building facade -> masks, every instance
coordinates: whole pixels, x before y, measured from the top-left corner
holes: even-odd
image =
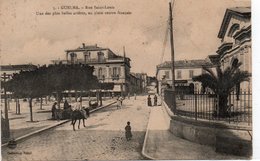
[[[189,93],[200,92],[201,88],[201,83],[192,81],[192,78],[206,72],[202,67],[204,66],[208,68],[214,68],[214,66],[208,58],[207,59],[195,60],[183,60],[175,61],[175,87],[176,91],[181,92]],[[158,65],[157,64],[157,69],[156,76],[158,83],[158,94],[162,95],[165,88],[170,88],[172,84],[172,82],[171,61],[167,61],[163,63]]]
[[[38,67],[36,65],[28,64],[19,64],[15,65],[1,65],[0,68],[1,78],[5,72],[6,74],[7,79],[6,80],[10,79],[13,75],[15,73],[19,73],[21,71],[27,71],[34,70]]]
[[[221,44],[218,49],[217,52],[219,59],[220,64],[223,70],[240,62],[242,63],[239,70],[247,71],[252,73],[252,63],[251,40],[251,7],[238,7],[234,8],[230,8],[226,10],[221,26],[217,37],[221,39]],[[251,80],[248,82],[244,82],[237,86],[241,90],[246,90],[251,89]]]
[[[130,59],[126,57],[124,52],[124,56],[120,56],[111,51],[109,48],[104,48],[96,46],[98,45],[90,46],[86,46],[83,42],[82,46],[76,49],[70,49],[65,51],[66,53],[66,60],[54,60],[51,62],[56,63],[73,64],[78,63],[87,64],[91,66],[94,66],[94,72],[93,74],[98,78],[100,82],[109,83],[114,83],[114,87],[113,92],[118,93],[125,94],[129,92],[130,88]]]

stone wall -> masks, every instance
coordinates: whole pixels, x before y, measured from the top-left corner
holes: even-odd
[[[239,126],[222,122],[218,122],[206,120],[195,120],[190,118],[186,118],[179,116],[173,115],[170,110],[164,102],[163,105],[171,118],[170,123],[170,129],[169,127],[170,132],[179,137],[196,143],[204,145],[211,146],[215,148],[217,152],[226,153],[235,155],[246,156],[252,156],[252,131],[251,127],[243,126]]]

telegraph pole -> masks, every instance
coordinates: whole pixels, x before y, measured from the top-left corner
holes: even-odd
[[[172,14],[172,6],[170,2],[169,5],[169,19],[170,33],[170,37],[171,53],[171,63],[172,67],[171,65],[172,73],[172,83],[173,99],[172,97],[173,101],[173,108],[176,109],[176,102],[175,95],[176,97],[175,82],[175,72],[174,57],[174,46],[173,31],[173,26],[172,19],[173,21]]]
[[[172,90],[175,91],[175,73],[174,58],[174,47],[173,32],[173,28],[172,19],[173,21],[172,14],[172,7],[170,2],[169,5],[169,13],[170,11],[169,19],[170,33],[170,37],[171,53],[171,59],[172,65],[171,63],[172,67],[171,65],[172,71]]]

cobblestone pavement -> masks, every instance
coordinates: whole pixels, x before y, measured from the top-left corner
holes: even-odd
[[[133,160],[144,159],[141,154],[142,145],[149,117],[150,109],[146,105],[146,97],[140,95],[137,100],[129,99],[131,100],[126,99],[123,103],[123,108],[117,110],[116,104],[91,114],[90,118],[86,120],[86,129],[82,125],[80,130],[73,131],[70,122],[40,134],[25,141],[17,145],[17,149],[2,148],[2,154],[3,160],[63,160],[129,160],[129,159]],[[131,122],[133,137],[131,141],[126,141],[124,131],[127,120]]]
[[[19,115],[15,114],[15,102],[11,102],[10,105],[9,116],[9,120],[11,132],[11,138],[17,138],[27,134],[31,132],[33,132],[46,127],[50,125],[54,124],[59,121],[53,120],[51,120],[51,108],[54,101],[49,102],[46,104],[44,100],[43,105],[43,110],[40,110],[39,103],[37,104],[33,103],[33,118],[34,122],[30,122],[30,115],[29,111],[28,102],[26,102],[20,101],[21,107],[21,114]],[[106,105],[110,103],[115,100],[109,99],[103,101],[103,104]],[[83,103],[84,107],[88,105],[88,101],[85,100]],[[73,105],[74,102],[68,102]],[[63,106],[62,103],[61,106]]]

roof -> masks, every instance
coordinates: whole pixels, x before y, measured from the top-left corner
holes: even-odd
[[[204,59],[200,59],[196,60],[181,60],[175,61],[175,67],[180,67],[178,68],[185,67],[197,67],[208,66],[212,66],[213,64],[211,62],[207,61]],[[170,62],[172,61],[167,61],[161,64],[157,65],[157,68],[171,68],[172,63]]]
[[[81,51],[86,51],[101,50],[110,50],[107,48],[103,48],[96,46],[91,46],[93,45],[89,46],[85,46],[79,47],[75,49],[71,49],[65,50],[66,52]]]
[[[236,15],[240,17],[250,19],[251,17],[251,7],[233,7],[235,8],[230,8],[226,9],[226,10],[220,29],[218,35],[219,38],[223,38],[225,34],[230,20],[232,16],[232,15]]]
[[[12,70],[28,70],[35,69],[38,67],[36,65],[28,64],[21,64],[17,65],[1,65],[0,67],[2,71],[9,70],[9,71]]]
[[[235,7],[231,8],[227,8],[230,10],[235,12],[244,14],[245,13],[251,13],[251,7]]]

